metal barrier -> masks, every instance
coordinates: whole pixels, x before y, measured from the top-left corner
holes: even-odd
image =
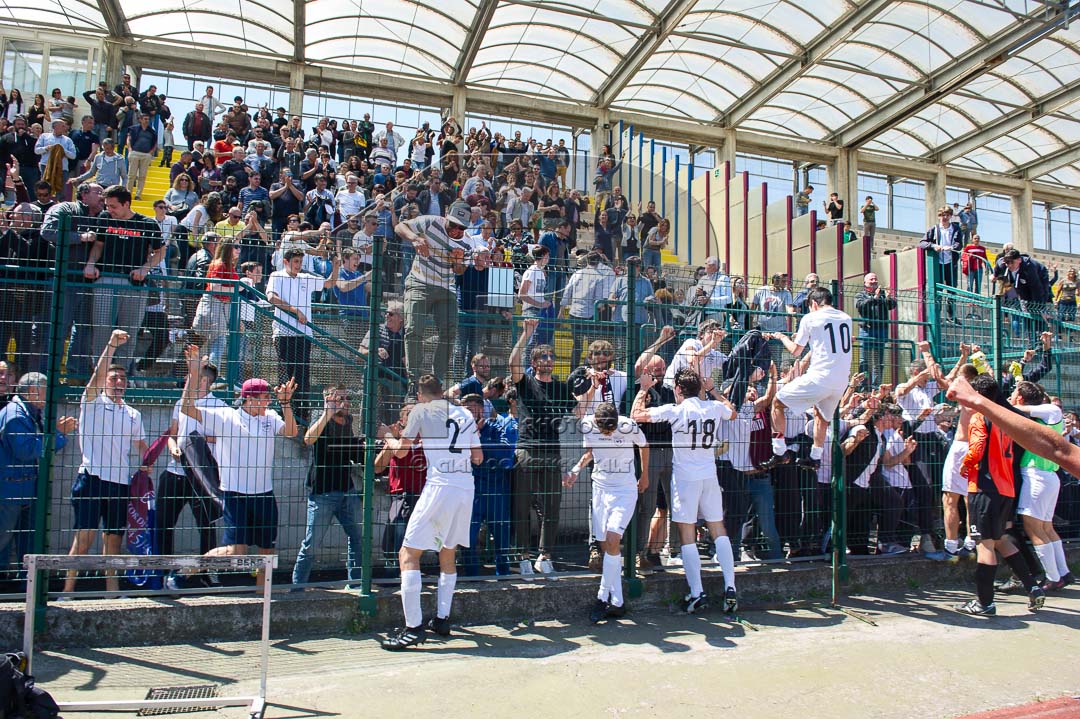
[[[31,308],[6,338],[11,359],[48,375],[41,407],[43,427],[79,413],[78,401],[100,347],[83,347],[86,337],[107,338],[113,326],[92,321],[94,316],[122,317],[135,324],[123,359],[133,370],[125,401],[140,410],[149,441],[169,428],[186,373],[182,346],[194,340],[219,361],[215,390],[223,401],[237,402],[247,379],[264,378],[273,387],[304,371],[296,396],[271,405],[283,415],[288,404],[303,422],[296,439],[276,439],[270,464],[278,515],[275,526],[281,570],[291,570],[302,585],[358,587],[370,611],[373,584],[396,581],[396,561],[404,526],[424,478],[405,461],[388,464],[381,439],[394,433],[411,382],[432,371],[456,397],[479,392],[491,419],[489,461],[478,478],[472,548],[461,555],[462,574],[491,579],[527,577],[542,548],[561,573],[591,569],[590,532],[591,480],[587,469],[572,489],[534,483],[519,467],[522,428],[509,409],[521,409],[525,385],[509,382],[511,349],[521,336],[522,317],[540,318],[540,329],[525,351],[549,344],[560,401],[555,435],[528,440],[564,471],[582,454],[578,415],[590,412],[593,403],[575,400],[567,379],[592,369],[618,369],[604,389],[628,412],[639,361],[649,348],[671,366],[684,342],[697,341],[703,321],[714,318],[728,335],[714,347],[719,356],[729,352],[750,327],[792,332],[798,319],[779,306],[789,302],[754,278],[746,297],[734,306],[707,299],[695,305],[689,286],[681,287],[682,301],[639,273],[639,267],[578,264],[571,239],[547,232],[499,244],[478,233],[490,249],[491,267],[461,266],[443,274],[423,260],[422,250],[396,236],[374,238],[370,275],[349,304],[332,292],[311,303],[304,358],[290,357],[288,344],[275,341],[297,315],[269,302],[266,283],[219,276],[211,281],[168,272],[153,286],[132,285],[107,272],[90,284],[59,250],[57,264],[68,272],[22,268],[3,285]],[[941,531],[940,476],[945,447],[909,457],[909,487],[893,487],[885,503],[867,500],[842,453],[827,454],[821,470],[790,464],[766,473],[732,471],[737,448],[727,441],[717,447],[719,481],[724,483],[728,533],[749,562],[824,557],[830,550],[839,567],[847,555],[893,551]],[[843,308],[854,317],[853,371],[867,375],[852,387],[830,441],[839,448],[850,420],[871,405],[892,402],[924,334],[946,371],[959,356],[960,343],[980,345],[995,367],[1030,350],[1030,328],[1042,315],[1027,307],[933,283],[926,288],[867,299],[861,286],[836,287]],[[85,486],[75,434],[62,449],[49,431],[25,475],[36,473],[33,492],[20,502],[14,530],[3,527],[19,555],[67,549],[82,530]],[[152,551],[196,553],[218,545],[215,511],[200,494],[180,495],[201,465],[167,464],[163,457],[148,475],[155,493]],[[657,562],[676,564],[667,511],[655,511],[658,489],[645,496],[625,538],[627,577]],[[345,384],[353,436],[352,453],[311,450],[302,437],[329,408],[323,390]],[[1070,382],[1075,345],[1055,343],[1054,354],[1061,357],[1042,381],[1070,407],[1080,405],[1080,389]],[[789,417],[787,441],[801,458],[808,456],[810,441],[804,418]],[[340,492],[319,492],[308,483],[329,468],[314,456],[336,464]],[[538,244],[553,248],[555,257],[536,273],[524,250]],[[247,573],[219,577],[228,586],[245,589],[252,583]],[[782,371],[799,364],[775,345],[770,351]],[[1075,531],[1077,499],[1066,499],[1067,531]],[[905,405],[908,434],[926,435]],[[133,316],[132,307],[146,306],[165,317]],[[543,289],[530,295],[525,278],[543,279]],[[19,575],[8,572],[7,591],[20,591]],[[669,324],[675,331],[673,339],[652,347]],[[1015,317],[1024,333],[1005,336]],[[471,357],[486,356],[472,376]],[[1050,326],[1080,331],[1067,320]],[[99,590],[100,577],[79,585]],[[83,230],[64,225],[61,238]],[[344,534],[332,528],[335,519],[348,527]],[[84,422],[84,441],[95,439]],[[89,303],[95,315],[78,315]]]

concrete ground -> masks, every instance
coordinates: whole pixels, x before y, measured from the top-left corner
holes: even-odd
[[[751,627],[729,621],[716,611],[693,617],[662,611],[633,612],[620,621],[593,627],[584,620],[585,606],[574,621],[456,628],[451,640],[433,639],[417,650],[396,654],[382,651],[374,635],[273,641],[267,717],[504,717],[716,717],[731,709],[741,718],[944,718],[1080,694],[1080,585],[1050,598],[1045,609],[1031,615],[1022,596],[999,596],[996,619],[969,618],[950,611],[951,605],[971,595],[961,590],[912,591],[901,595],[851,597],[844,604],[875,624],[821,605],[796,605],[744,614]],[[159,646],[39,652],[34,669],[40,683],[60,701],[142,698],[149,687],[219,683],[223,693],[251,692],[257,684],[257,642],[169,645],[165,636]],[[247,712],[234,708],[185,716],[242,718]]]

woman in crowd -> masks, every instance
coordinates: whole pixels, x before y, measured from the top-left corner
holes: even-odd
[[[640,252],[640,228],[635,215],[629,213],[622,227],[621,250],[621,260],[624,261],[629,257],[638,256]]]
[[[208,152],[203,155],[201,164],[198,168],[196,179],[198,192],[204,194],[220,190],[223,185],[222,176],[213,152]]]
[[[551,183],[548,187],[545,193],[541,196],[538,209],[542,213],[543,221],[543,228],[545,231],[552,230],[558,225],[565,213],[563,199],[559,196],[557,183]]]
[[[645,244],[642,255],[644,267],[655,267],[659,272],[662,262],[662,250],[668,246],[670,234],[670,221],[665,218],[661,218],[656,226],[649,230],[645,240]]]
[[[210,361],[224,374],[224,363],[229,333],[230,303],[233,293],[233,285],[214,281],[215,280],[234,281],[240,279],[236,270],[239,257],[239,248],[235,242],[228,238],[223,238],[218,244],[214,257],[207,271],[206,293],[202,296],[197,307],[192,328],[200,337],[205,338]]]
[[[747,300],[748,288],[746,280],[741,277],[734,277],[732,281],[732,290],[733,298],[729,307],[731,322],[730,330],[732,335],[732,341],[736,342],[739,337],[755,325],[754,318],[750,313],[750,308]]]
[[[33,103],[26,111],[27,126],[31,126],[35,124],[40,124],[43,128],[48,119],[48,112],[46,108],[44,95],[39,94],[35,94]]]
[[[0,114],[7,118],[9,123],[14,122],[15,117],[23,113],[25,109],[23,99],[21,93],[18,89],[12,89],[10,94],[4,92],[2,83],[0,83]]]
[[[1057,306],[1058,320],[1063,323],[1065,322],[1074,323],[1076,319],[1077,307],[1078,274],[1076,269],[1069,269],[1066,274],[1066,278],[1057,284],[1055,290],[1055,302]],[[1071,330],[1064,330],[1061,334],[1061,339],[1066,342],[1071,342]]]
[[[186,173],[177,174],[172,186],[166,193],[164,197],[168,213],[179,220],[183,220],[190,211],[198,202],[198,196],[194,190],[192,178]]]

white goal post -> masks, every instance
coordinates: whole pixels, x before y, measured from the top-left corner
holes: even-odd
[[[262,595],[262,609],[259,690],[257,696],[243,696],[179,699],[158,699],[68,702],[58,702],[61,711],[116,711],[165,708],[248,706],[251,716],[261,718],[265,710],[268,668],[272,572],[278,564],[276,555],[191,556],[185,555],[84,555],[78,556],[29,554],[25,556],[24,563],[27,570],[27,583],[23,645],[29,674],[33,669],[33,651],[35,628],[35,603],[41,572],[76,570],[178,570],[241,571],[264,570],[265,578]]]

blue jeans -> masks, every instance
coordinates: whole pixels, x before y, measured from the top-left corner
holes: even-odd
[[[775,509],[773,488],[769,475],[754,475],[746,477],[746,487],[754,512],[757,516],[760,533],[765,537],[767,548],[764,559],[778,559],[783,557],[782,546],[775,518]]]
[[[494,544],[496,575],[506,575],[510,573],[508,553],[510,546],[511,522],[509,481],[478,480],[475,484],[475,489],[470,531],[470,547],[462,550],[462,564],[468,575],[475,576],[480,574],[480,563],[477,543],[481,524],[486,522],[489,534]]]
[[[661,267],[662,259],[661,251],[652,249],[643,249],[642,256],[643,267],[654,267],[659,271]]]
[[[981,294],[983,269],[981,267],[971,271],[967,274],[967,291],[971,293]]]
[[[352,492],[331,492],[322,494],[310,494],[308,500],[306,532],[298,553],[292,580],[294,584],[306,583],[309,577],[315,549],[319,546],[334,517],[336,517],[347,537],[347,565],[349,581],[354,582],[361,580],[360,551],[362,541],[361,532],[361,500],[359,494]]]

